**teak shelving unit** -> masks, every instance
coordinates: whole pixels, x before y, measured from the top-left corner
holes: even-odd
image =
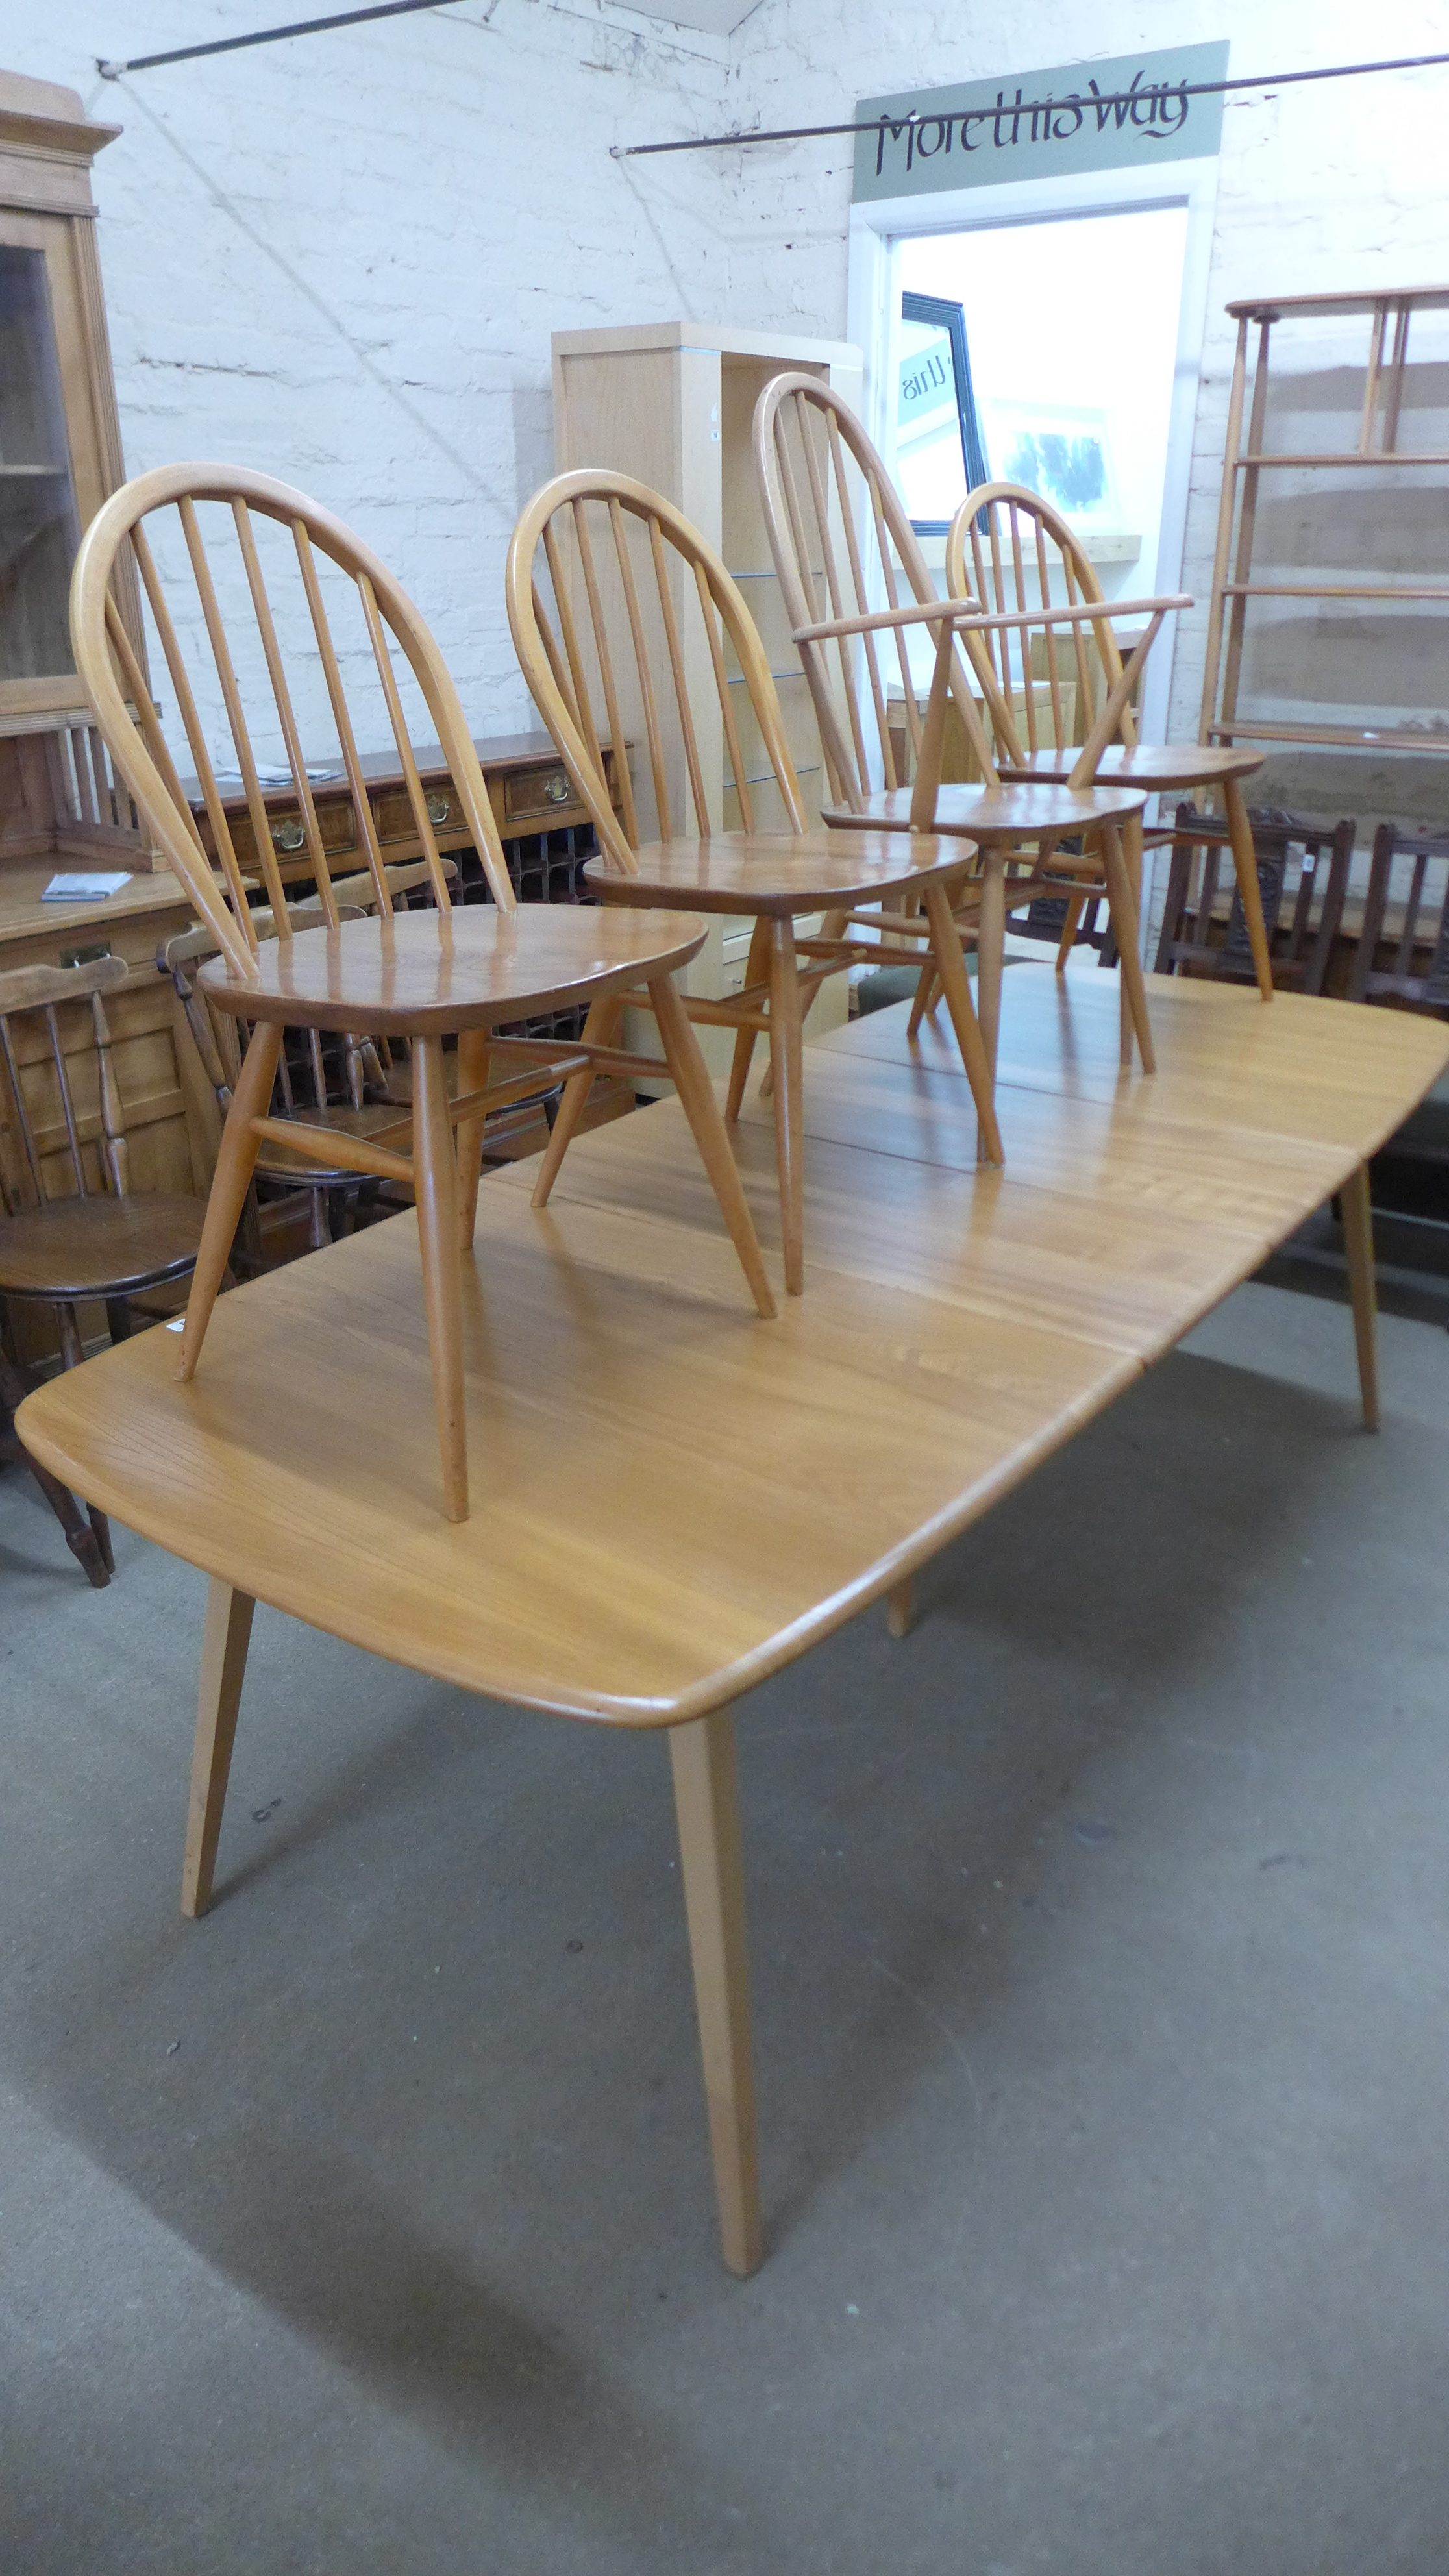
[[[1401,579],[1364,582],[1254,580],[1253,571],[1260,479],[1266,473],[1326,470],[1388,475],[1402,469],[1449,468],[1449,451],[1403,451],[1398,445],[1411,321],[1416,314],[1449,311],[1449,285],[1354,294],[1325,293],[1235,302],[1225,308],[1238,324],[1205,660],[1200,737],[1207,744],[1257,743],[1387,754],[1449,755],[1449,728],[1274,721],[1240,710],[1249,603],[1261,599],[1373,603],[1434,602],[1449,610],[1449,576],[1433,584]],[[1263,446],[1268,421],[1270,333],[1278,323],[1360,317],[1368,319],[1369,333],[1357,447],[1335,451],[1273,451]],[[1242,439],[1252,327],[1257,329],[1246,445]]]

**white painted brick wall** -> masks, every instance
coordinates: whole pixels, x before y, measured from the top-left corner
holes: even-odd
[[[480,731],[529,720],[502,612],[501,565],[516,507],[550,468],[549,331],[683,314],[837,336],[844,331],[850,151],[844,142],[619,164],[609,145],[713,129],[839,118],[864,94],[1228,34],[1237,71],[1433,50],[1445,42],[1441,0],[1388,0],[1369,18],[1345,0],[1071,0],[1021,15],[923,0],[764,0],[726,43],[583,0],[465,0],[445,11],[102,82],[94,58],[235,33],[283,13],[276,0],[57,0],[8,21],[2,51],[9,67],[76,85],[92,113],[126,127],[94,169],[126,460],[132,470],[186,455],[244,460],[298,481],[349,518],[396,568],[438,634]],[[1445,261],[1441,73],[1310,87],[1228,101],[1183,586],[1202,593],[1211,559],[1231,337],[1221,306],[1234,293],[1436,279]],[[1173,727],[1196,732],[1201,614],[1186,622],[1174,674]]]

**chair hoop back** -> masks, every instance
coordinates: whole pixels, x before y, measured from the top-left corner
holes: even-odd
[[[974,599],[996,612],[1026,612],[1035,607],[1102,603],[1104,592],[1079,538],[1066,519],[1042,496],[1008,481],[980,484],[963,502],[948,533],[945,568],[948,595]],[[1110,623],[1007,629],[973,638],[976,663],[989,662],[996,685],[994,701],[1000,753],[1014,763],[1046,746],[1058,753],[1085,739],[1100,704],[1122,677],[1123,663]],[[1121,743],[1134,745],[1138,738],[1130,710],[1124,707],[1115,731]],[[1036,630],[1042,637],[1041,662],[1033,645]]]
[[[342,674],[318,576],[317,555],[338,566],[353,582],[436,901],[446,912],[449,893],[404,716],[389,640],[399,645],[424,698],[496,905],[511,912],[514,897],[482,775],[452,678],[423,619],[381,559],[334,514],[273,477],[227,465],[181,464],[138,475],[106,502],[87,530],[76,558],[71,589],[71,631],[75,663],[111,757],[201,919],[211,927],[234,972],[250,976],[257,946],[241,870],[168,591],[144,523],[159,511],[177,511],[195,592],[171,584],[189,626],[198,603],[231,737],[268,902],[284,941],[292,932],[237,672],[195,505],[214,501],[230,508],[261,653],[248,653],[247,669],[263,664],[294,787],[306,850],[325,919],[334,927],[339,916],[253,523],[255,514],[289,530],[355,814],[380,906],[390,912],[386,879]],[[222,871],[220,890],[116,602],[128,558],[133,563],[158,634]]]
[[[839,395],[814,375],[791,371],[772,378],[759,395],[752,424],[756,469],[770,544],[792,628],[937,600],[939,595],[899,494],[859,419]],[[881,649],[897,656],[911,766],[919,760],[922,728],[906,633],[899,627],[889,636],[855,635],[801,642],[798,647],[810,690],[833,794],[861,812],[874,782],[875,760],[888,789],[903,785],[888,716],[888,685],[881,672]],[[973,755],[988,782],[996,777],[990,749],[959,647],[952,654],[951,689]]]
[[[506,599],[513,640],[529,689],[590,812],[606,862],[622,874],[637,874],[634,856],[645,838],[626,752],[629,735],[642,732],[660,840],[673,838],[692,808],[697,836],[711,836],[711,778],[692,700],[714,684],[722,737],[743,830],[755,829],[754,804],[735,696],[741,681],[792,832],[807,829],[805,809],[767,656],[743,595],[713,546],[671,502],[630,476],[586,468],[556,477],[534,494],[515,527],[507,558]],[[623,822],[613,809],[602,744],[611,742]],[[728,672],[726,644],[738,663],[738,681]],[[654,665],[668,669],[668,688],[656,681]],[[552,621],[539,575],[553,594]]]

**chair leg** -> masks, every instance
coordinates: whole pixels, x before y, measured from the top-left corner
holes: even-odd
[[[435,1403],[441,1454],[444,1510],[449,1522],[465,1522],[469,1514],[462,1343],[462,1307],[457,1176],[441,1042],[436,1037],[416,1037],[413,1042],[413,1160],[415,1196]]]
[[[769,921],[769,1029],[786,1294],[799,1296],[803,1291],[803,1052],[799,984],[792,925],[787,916]]]
[[[1224,783],[1225,812],[1232,845],[1235,869],[1260,995],[1266,1001],[1272,1001],[1274,991],[1270,951],[1263,914],[1255,848],[1250,823],[1239,780],[1228,778]]]
[[[187,1305],[178,1372],[184,1382],[194,1377],[209,1320],[219,1292],[260,1149],[260,1141],[252,1131],[252,1118],[266,1115],[284,1032],[280,1025],[257,1024],[238,1077],[223,1134]]]
[[[1071,894],[1066,899],[1065,914],[1055,964],[1055,971],[1059,974],[1064,972],[1075,943],[1088,898],[1085,894]]]
[[[912,1576],[906,1575],[891,1587],[887,1595],[887,1616],[888,1632],[893,1639],[902,1639],[908,1635],[912,1620]]]
[[[466,1252],[473,1246],[485,1129],[485,1114],[459,1124],[457,1131],[457,1155],[460,1250]],[[489,1031],[485,1028],[461,1030],[458,1039],[458,1082],[460,1095],[482,1088],[487,1084],[490,1056]]]
[[[1138,944],[1137,912],[1132,899],[1130,879],[1118,831],[1114,825],[1102,825],[1102,851],[1110,915],[1119,953],[1119,969],[1125,1004],[1123,1028],[1123,1062],[1130,1062],[1130,1034],[1135,1033],[1145,1073],[1156,1073],[1155,1055]]]
[[[728,1123],[736,1123],[742,1106],[757,1034],[753,1028],[744,1027],[737,1032],[728,1084],[724,1115]],[[761,916],[756,919],[752,934],[745,976],[746,986],[753,986],[765,978],[767,971],[769,932],[768,918]]]
[[[1376,1432],[1379,1428],[1376,1341],[1376,1292],[1369,1168],[1365,1163],[1341,1186],[1340,1201],[1349,1276],[1358,1367],[1365,1429]]]
[[[913,1042],[916,1038],[923,1021],[934,1008],[940,989],[933,961],[928,951],[923,961],[907,1024],[907,1042]]]
[[[647,985],[669,1070],[761,1317],[773,1318],[777,1311],[753,1223],[720,1111],[698,1042],[671,977],[663,973]]]
[[[587,1068],[566,1082],[531,1200],[532,1208],[541,1209],[546,1206],[568,1146],[576,1131],[596,1076]],[[596,999],[589,1007],[579,1044],[611,1045],[617,1033],[624,1006],[611,994]]]
[[[762,2253],[749,2014],[744,1897],[732,1716],[725,1710],[671,1729],[670,1746],[685,1898],[724,2262],[742,2278],[758,2268]]]
[[[998,1060],[1006,914],[1004,854],[998,849],[984,852],[978,944],[977,1005],[981,1033],[994,1092]]]
[[[196,1727],[180,1908],[187,1918],[201,1917],[209,1905],[255,1604],[254,1599],[216,1577],[210,1580],[203,1637]]]
[[[978,1153],[984,1147],[986,1160],[999,1165],[1005,1161],[994,1106],[991,1068],[973,1003],[959,936],[944,887],[935,882],[926,888],[926,910],[932,933],[932,952],[976,1106],[978,1125]],[[986,943],[984,922],[978,950],[978,973],[984,965]]]
[[[85,1572],[93,1588],[107,1588],[112,1570],[95,1529],[87,1520],[69,1489],[27,1452],[11,1421],[4,1426],[4,1439],[0,1454],[12,1456],[29,1470],[63,1530],[69,1550]],[[11,1418],[29,1391],[19,1368],[0,1349],[0,1411]],[[101,1518],[109,1542],[109,1528]]]

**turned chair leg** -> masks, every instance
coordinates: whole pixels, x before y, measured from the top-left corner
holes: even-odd
[[[546,1206],[566,1152],[581,1119],[595,1077],[591,1068],[586,1068],[566,1081],[530,1204],[537,1210]],[[589,1007],[579,1045],[613,1045],[623,1014],[623,1006],[612,993],[596,999]]]
[[[699,1045],[671,976],[662,974],[647,985],[670,1075],[699,1150],[760,1315],[768,1320],[777,1313],[754,1226],[725,1128]]]
[[[1059,974],[1064,973],[1076,941],[1082,917],[1089,897],[1084,893],[1073,893],[1066,897],[1064,916],[1054,970]]]
[[[1246,923],[1258,987],[1262,998],[1271,1002],[1274,992],[1270,950],[1263,913],[1256,855],[1251,826],[1239,781],[1231,777],[1224,781],[1225,811],[1232,847],[1237,883]]]
[[[473,1246],[485,1131],[485,1114],[459,1123],[457,1130],[457,1174],[460,1250],[466,1252]],[[458,1039],[458,1086],[460,1096],[486,1087],[490,1060],[489,1032],[485,1027],[460,1031]]]
[[[209,1904],[255,1604],[253,1598],[215,1577],[209,1585],[202,1649],[197,1716],[181,1896],[182,1914],[193,1919],[205,1913]]]
[[[902,1639],[908,1635],[912,1620],[912,1594],[913,1578],[908,1574],[891,1587],[887,1595],[887,1618],[888,1632],[893,1639]]]
[[[1340,1204],[1350,1282],[1354,1330],[1365,1428],[1375,1432],[1379,1429],[1376,1333],[1376,1291],[1369,1167],[1365,1163],[1341,1186]]]
[[[993,1105],[998,1065],[1006,916],[1005,859],[1001,849],[987,850],[984,855],[977,953],[977,1002],[979,1023],[988,1067]],[[978,1120],[978,1157],[982,1160],[1000,1159],[991,1155],[989,1140]]]
[[[1131,1036],[1134,1031],[1145,1074],[1155,1074],[1156,1064],[1138,943],[1138,914],[1132,897],[1130,873],[1116,826],[1102,825],[1102,851],[1110,914],[1118,951],[1123,1001],[1122,1062],[1130,1063]]]
[[[787,916],[769,920],[769,1030],[785,1282],[788,1295],[803,1293],[803,1052],[799,981],[792,924]]]
[[[992,1074],[988,1055],[976,1014],[958,932],[944,887],[937,881],[926,888],[926,909],[932,935],[932,952],[975,1103],[978,1122],[978,1152],[984,1148],[985,1160],[999,1165],[1005,1160],[994,1106]],[[987,973],[985,911],[978,951],[978,974]]]
[[[762,2257],[755,2113],[751,2056],[743,1878],[732,1717],[727,1709],[671,1729],[670,1745],[682,1870],[724,2263],[743,2277],[757,2269]]]
[[[267,1115],[283,1034],[281,1026],[261,1023],[255,1027],[237,1081],[223,1134],[186,1310],[178,1372],[184,1382],[194,1376],[210,1317],[219,1294],[259,1153],[260,1141],[252,1130],[252,1119]]]
[[[469,1517],[457,1173],[441,1042],[436,1037],[416,1037],[413,1042],[413,1163],[416,1206],[435,1404],[441,1454],[444,1509],[449,1522],[462,1522]]]
[[[724,1114],[728,1124],[737,1121],[742,1105],[755,1045],[757,1031],[744,1026],[736,1033]],[[769,943],[769,925],[767,916],[758,916],[752,933],[745,975],[745,986],[752,987],[765,979],[768,969]]]

